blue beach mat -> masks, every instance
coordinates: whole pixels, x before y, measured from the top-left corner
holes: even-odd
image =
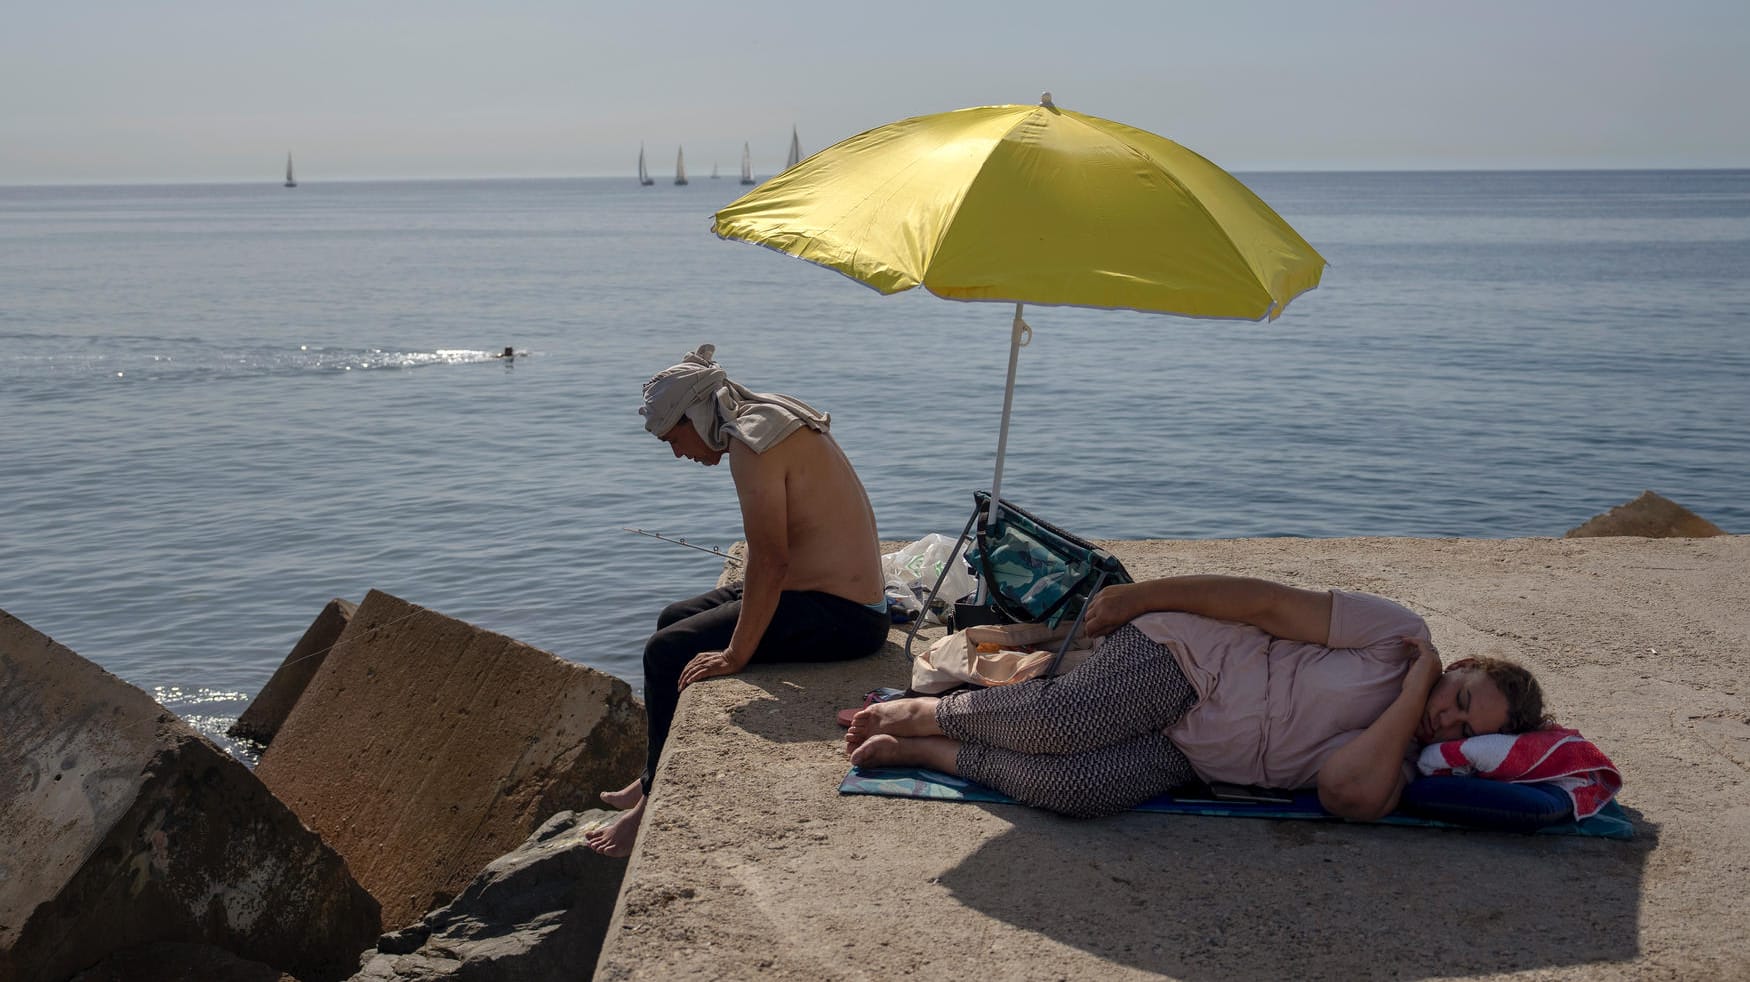
[[[929,799],[942,801],[1017,804],[1014,799],[964,779],[921,768],[866,769],[853,766],[839,788],[840,793]],[[1163,795],[1134,807],[1135,811],[1206,816],[1341,821],[1320,807],[1315,790],[1295,792],[1291,803],[1248,803],[1183,796]],[[1613,800],[1595,815],[1579,822],[1569,821],[1536,829],[1536,834],[1599,837],[1620,840],[1633,839],[1633,825]],[[1447,828],[1473,828],[1477,827],[1398,813],[1382,818],[1377,824]]]

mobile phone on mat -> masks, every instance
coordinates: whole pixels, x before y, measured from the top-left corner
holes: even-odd
[[[1292,793],[1284,790],[1217,782],[1213,782],[1209,785],[1212,796],[1220,801],[1278,804],[1288,804],[1293,802]]]

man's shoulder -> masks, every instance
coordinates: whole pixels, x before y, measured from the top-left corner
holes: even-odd
[[[825,431],[818,431],[806,426],[801,426],[763,451],[759,451],[732,433],[728,436],[731,459],[757,460],[767,462],[789,460],[825,452],[832,439]]]

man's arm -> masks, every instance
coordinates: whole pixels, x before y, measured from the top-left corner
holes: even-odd
[[[680,690],[701,679],[732,674],[748,665],[774,615],[789,571],[787,459],[782,443],[762,455],[737,442],[731,444],[730,464],[743,516],[744,532],[748,544],[741,610],[728,647],[720,651],[701,652],[684,666],[677,682]]]
[[[1343,818],[1372,821],[1390,813],[1398,804],[1404,785],[1402,765],[1404,749],[1411,739],[1424,710],[1430,692],[1441,673],[1441,661],[1432,646],[1418,638],[1406,637],[1403,642],[1416,648],[1417,657],[1403,681],[1400,695],[1373,724],[1326,759],[1317,774],[1317,787],[1321,805],[1328,811]]]
[[[1328,591],[1305,590],[1262,579],[1216,575],[1192,575],[1110,586],[1101,590],[1090,602],[1085,623],[1088,636],[1100,637],[1148,612],[1177,611],[1252,625],[1277,638],[1320,644],[1328,644],[1331,614],[1331,597]]]
[[[789,569],[787,454],[783,443],[762,455],[735,443],[730,462],[742,513],[747,549],[744,590],[739,618],[726,653],[735,670],[747,665],[774,616]]]

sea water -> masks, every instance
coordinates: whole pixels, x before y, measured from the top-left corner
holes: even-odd
[[[742,191],[730,180],[641,188],[629,179],[0,188],[0,607],[155,696],[215,737],[246,705],[328,599],[385,591],[641,684],[641,645],[664,603],[711,587],[721,566],[712,556],[621,531],[629,525],[724,548],[741,536],[728,470],[674,459],[635,414],[642,382],[701,342],[712,342],[730,375],[757,390],[789,392],[833,413],[835,434],[864,477],[886,540],[960,531],[975,489],[991,483],[1013,306],[946,302],[919,291],[887,298],[814,265],[709,234],[710,214]],[[1554,536],[1651,487],[1731,531],[1750,532],[1750,171],[1243,174],[1243,178],[1331,261],[1322,283],[1273,323],[1199,321],[1127,312],[1028,307],[1033,342],[1021,351],[1002,489],[1009,498],[1087,537]]]

